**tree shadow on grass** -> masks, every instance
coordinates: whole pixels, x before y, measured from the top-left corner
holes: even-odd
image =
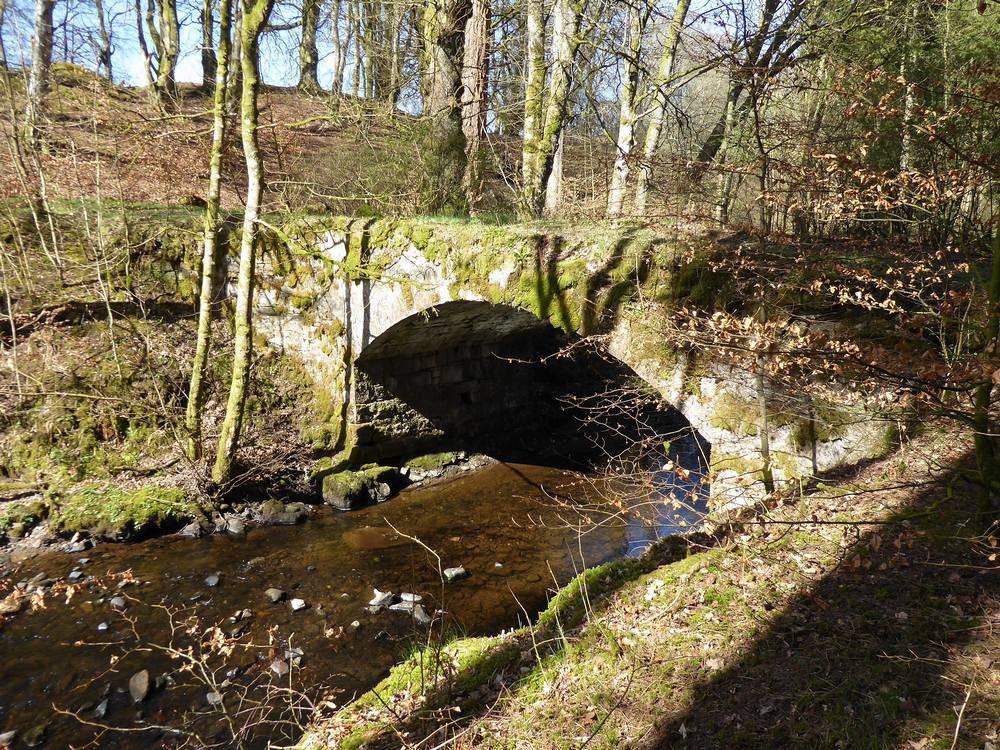
[[[962,705],[966,687],[947,678],[948,661],[977,638],[985,614],[1000,595],[1000,574],[967,537],[972,504],[961,499],[975,497],[972,488],[959,485],[953,496],[940,481],[924,489],[910,506],[885,525],[866,526],[855,542],[844,549],[841,564],[805,592],[797,596],[737,660],[724,669],[704,678],[695,688],[685,710],[665,717],[652,738],[640,743],[646,748],[881,748],[905,746],[911,732],[921,738],[920,723],[946,714],[949,736],[940,738],[948,748],[956,719],[951,707]],[[958,747],[983,747],[985,726],[996,728],[1000,707],[993,705],[987,716],[966,714]]]

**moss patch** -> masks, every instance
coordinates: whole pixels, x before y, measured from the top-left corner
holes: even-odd
[[[55,530],[67,533],[85,531],[111,538],[123,538],[178,526],[194,517],[200,510],[182,488],[151,485],[131,490],[124,490],[114,486],[93,484],[54,500],[51,511],[51,522]]]

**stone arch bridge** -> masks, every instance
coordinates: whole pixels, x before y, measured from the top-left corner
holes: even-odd
[[[257,333],[273,345],[299,354],[325,392],[325,410],[315,436],[317,446],[337,455],[335,466],[382,462],[435,451],[459,449],[485,453],[504,460],[582,462],[620,456],[643,443],[659,446],[691,431],[686,419],[637,376],[627,363],[604,348],[581,344],[580,334],[622,331],[626,306],[639,290],[655,291],[659,273],[672,256],[672,245],[643,228],[602,229],[570,236],[520,226],[502,227],[448,223],[329,219],[293,227],[267,249],[256,302]]]

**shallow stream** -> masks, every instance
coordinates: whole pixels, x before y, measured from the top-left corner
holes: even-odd
[[[230,730],[211,703],[220,696],[231,711],[242,694],[259,697],[276,686],[326,686],[340,691],[332,698],[341,705],[372,686],[427,630],[405,612],[365,611],[374,589],[419,594],[428,613],[446,618],[447,628],[471,635],[492,634],[523,623],[544,608],[549,595],[582,568],[640,550],[657,531],[636,522],[583,526],[572,501],[594,497],[594,480],[549,467],[496,463],[434,484],[405,490],[389,502],[348,513],[322,508],[300,526],[250,528],[245,536],[165,537],[130,545],[103,544],[79,554],[50,551],[9,572],[15,581],[40,575],[60,582],[41,607],[12,616],[0,629],[0,733],[18,730],[14,747],[172,747],[184,739],[166,728],[193,730],[203,739],[224,742]],[[160,647],[193,643],[183,626],[193,615],[198,634],[217,624],[229,635],[263,646],[197,658],[215,671],[205,675],[183,671],[184,655],[164,653]],[[136,703],[129,691],[129,677],[145,668],[151,677],[148,697]],[[441,584],[438,559],[428,549],[440,556],[440,568],[463,566],[470,574],[464,580]],[[62,585],[73,570],[82,574],[68,603]],[[246,702],[246,721],[279,716],[278,710],[251,712]],[[293,726],[268,730],[273,740],[298,733]],[[269,587],[282,590],[284,599],[273,604],[264,593]],[[111,606],[116,595],[126,600],[123,612]],[[293,612],[292,599],[301,599],[306,607]]]

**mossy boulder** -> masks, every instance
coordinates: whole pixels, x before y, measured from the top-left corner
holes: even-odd
[[[61,533],[87,532],[96,536],[114,539],[123,539],[179,527],[200,513],[200,509],[183,488],[149,485],[130,490],[109,485],[93,484],[74,491],[54,501],[50,516],[53,529]]]
[[[342,471],[326,475],[322,481],[322,493],[325,502],[341,510],[348,510],[374,502],[380,502],[386,499],[403,485],[404,479],[397,468],[377,465],[368,465],[356,471]]]
[[[0,505],[0,541],[12,541],[23,537],[48,515],[48,506],[44,501],[38,500],[27,502],[10,501]]]

